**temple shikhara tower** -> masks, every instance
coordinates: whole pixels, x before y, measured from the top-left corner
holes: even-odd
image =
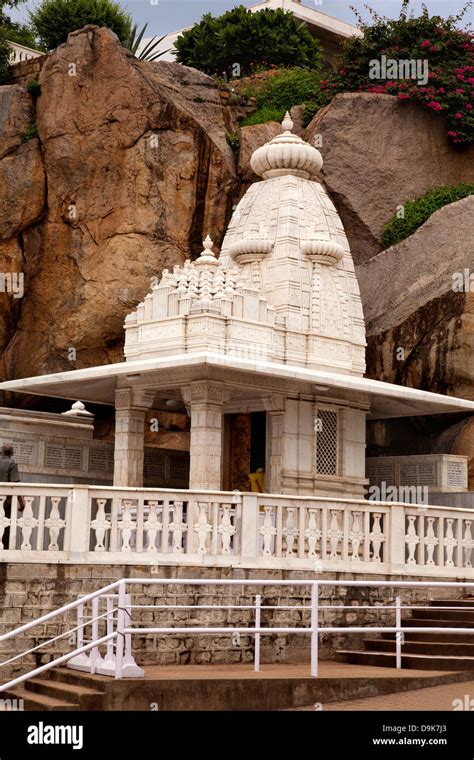
[[[320,397],[309,372],[307,381],[290,394],[289,367],[362,377],[364,369],[365,330],[361,301],[354,266],[342,223],[324,188],[315,178],[323,163],[319,151],[290,132],[294,125],[287,114],[281,134],[252,154],[252,168],[264,180],[251,185],[234,212],[218,258],[213,252],[211,239],[207,236],[201,257],[169,272],[126,320],[125,354],[127,361],[179,355],[190,357],[206,350],[227,362],[218,370],[210,370],[208,377],[184,389],[184,398],[190,409],[192,430],[199,427],[199,435],[192,436],[191,461],[191,487],[221,488],[222,417],[227,407],[244,406],[268,413],[266,470],[269,490],[276,493],[339,493],[354,496],[363,495],[364,475],[365,416],[370,404],[367,395],[340,390]],[[256,363],[278,367],[276,374],[258,371],[258,383],[244,373]]]

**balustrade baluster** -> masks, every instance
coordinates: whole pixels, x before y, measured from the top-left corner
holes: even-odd
[[[61,530],[63,530],[65,526],[65,520],[60,517],[59,507],[61,501],[61,497],[53,497],[51,499],[51,506],[50,513],[44,524],[49,531],[49,535],[50,539],[48,547],[48,551],[59,551],[59,541],[58,541]]]
[[[457,540],[454,535],[453,527],[454,519],[450,518],[446,518],[445,523],[446,523],[445,532],[444,542],[445,552],[445,565],[448,567],[454,567],[454,561],[453,557],[454,551],[457,546]],[[443,519],[441,519],[441,526],[443,523]]]
[[[95,532],[95,541],[94,552],[102,552],[106,550],[105,543],[105,539],[107,532],[110,528],[110,522],[106,517],[105,510],[105,506],[107,502],[107,499],[97,499],[97,511],[95,519],[91,521],[91,527]]]
[[[408,515],[407,517],[408,521],[408,525],[407,532],[405,537],[408,548],[408,553],[407,564],[412,565],[416,565],[417,561],[415,556],[415,552],[417,547],[420,542],[420,538],[417,534],[416,527],[416,516]]]
[[[144,530],[146,533],[147,553],[153,553],[157,551],[156,542],[157,535],[162,529],[162,524],[159,520],[157,512],[158,506],[158,501],[150,500],[148,503],[148,513],[147,518],[144,524]]]
[[[317,516],[320,510],[310,508],[308,511],[309,516],[308,525],[305,531],[305,536],[308,543],[308,557],[314,558],[314,557],[318,558],[317,542],[321,540],[322,533],[317,524]]]
[[[224,555],[231,554],[231,541],[236,532],[236,527],[232,524],[231,515],[232,504],[222,504],[222,515],[220,524],[218,530],[221,537],[221,553]]]
[[[34,497],[30,496],[24,496],[25,507],[21,517],[17,519],[17,523],[21,530],[21,542],[20,549],[23,551],[31,551],[31,536],[33,529],[37,527],[38,521],[33,514],[33,509]]]

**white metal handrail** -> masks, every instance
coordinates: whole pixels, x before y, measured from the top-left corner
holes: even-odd
[[[474,627],[403,626],[401,616],[403,610],[431,609],[436,610],[445,609],[442,605],[428,608],[413,604],[403,604],[400,596],[395,597],[395,604],[381,605],[319,605],[319,592],[324,586],[351,588],[433,588],[474,589],[474,583],[442,581],[370,581],[298,580],[276,581],[272,580],[131,578],[121,579],[18,628],[0,636],[0,644],[76,608],[78,614],[78,625],[68,631],[1,663],[0,668],[23,656],[72,633],[76,633],[78,646],[69,653],[53,660],[0,686],[0,693],[32,677],[64,663],[73,668],[112,675],[118,678],[143,675],[143,671],[136,666],[132,656],[131,639],[133,635],[220,634],[242,634],[255,636],[254,667],[258,673],[260,666],[260,635],[283,634],[302,634],[311,636],[311,677],[318,677],[318,642],[320,633],[395,633],[396,668],[402,668],[403,633],[433,633],[474,634]],[[133,604],[126,587],[158,584],[168,586],[238,586],[254,588],[275,587],[308,587],[311,593],[310,605],[262,605],[262,593],[255,594],[255,604],[233,605],[186,605],[172,604],[141,605]],[[165,610],[231,609],[256,611],[254,626],[175,626],[153,627],[138,626],[131,623],[131,613],[136,610],[145,609]],[[395,610],[395,626],[320,626],[319,612],[326,609],[336,610],[349,609],[355,611],[359,609]],[[310,626],[262,626],[261,612],[268,609],[303,610],[310,612]],[[84,644],[83,631],[86,625],[92,625],[92,639]],[[92,618],[84,619],[84,607],[91,602],[93,607]],[[99,620],[106,620],[107,630],[103,637],[99,633]],[[100,599],[107,601],[107,611],[99,615]],[[107,645],[106,666],[99,650],[103,644]],[[465,607],[454,606],[447,609],[466,610]]]

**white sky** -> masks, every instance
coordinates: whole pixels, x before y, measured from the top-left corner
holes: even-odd
[[[140,27],[148,21],[146,37],[162,34],[189,26],[200,19],[204,13],[210,12],[214,15],[219,15],[241,3],[246,6],[255,5],[258,0],[119,0],[121,5],[129,12]],[[364,18],[369,16],[363,6],[366,0],[324,0],[316,3],[311,0],[302,0],[303,4],[347,22],[355,24],[356,20],[349,6],[355,6]],[[464,0],[427,0],[427,5],[432,15],[438,14],[444,17],[457,14],[464,4]],[[391,17],[398,17],[402,0],[367,0],[367,4],[383,15]],[[29,0],[10,13],[13,19],[27,20],[27,9],[39,4],[39,0]],[[464,17],[463,26],[474,20],[474,15],[472,10]],[[412,0],[411,7],[416,11],[420,10],[422,0]]]

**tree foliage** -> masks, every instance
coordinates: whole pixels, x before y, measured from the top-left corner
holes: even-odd
[[[319,43],[313,38],[306,25],[295,18],[292,13],[277,9],[266,9],[253,13],[243,6],[239,6],[216,18],[209,13],[204,15],[201,21],[178,37],[175,43],[178,62],[191,66],[211,75],[246,76],[257,68],[268,68],[272,65],[317,68],[321,66],[322,55]]]
[[[67,40],[68,34],[89,24],[93,24],[102,27],[107,27],[115,33],[123,44],[130,38],[131,26],[131,18],[121,7],[120,5],[112,0],[44,0],[36,10],[30,12],[30,19],[31,25],[40,42],[48,50],[52,50]]]

